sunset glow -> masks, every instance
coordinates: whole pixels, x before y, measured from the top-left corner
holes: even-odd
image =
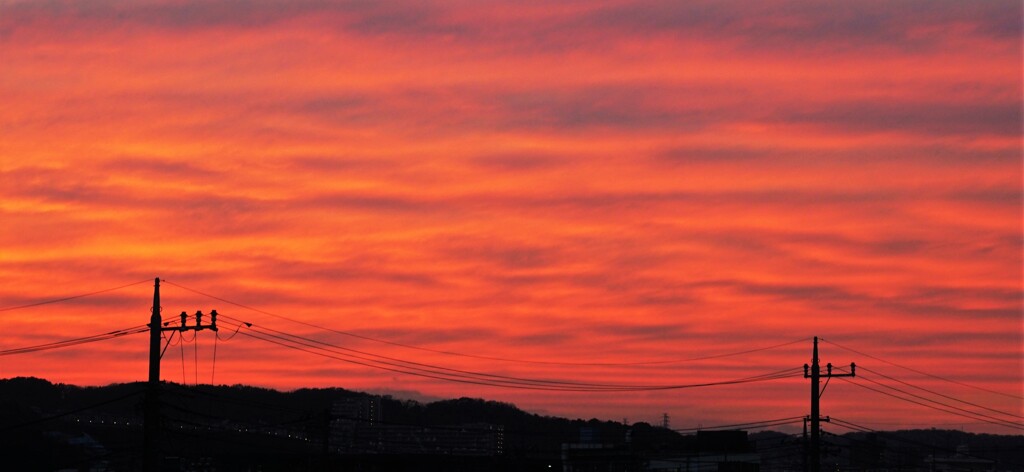
[[[213,333],[168,348],[161,365],[166,381],[257,385],[283,389],[331,386],[418,398],[476,397],[511,402],[528,411],[571,417],[657,422],[666,411],[677,428],[806,415],[808,383],[801,376],[752,384],[638,392],[557,392],[454,383],[360,366],[232,334],[239,320],[364,352],[455,369],[522,378],[636,385],[713,383],[799,367],[810,361],[811,337],[822,336],[822,363],[862,366],[908,383],[1019,416],[1024,414],[1024,192],[1022,188],[1021,2],[702,2],[591,1],[524,4],[517,2],[38,1],[0,1],[0,310],[140,282],[127,288],[53,304],[1,311],[0,351],[148,324],[154,277],[161,277],[164,321],[176,321],[178,312],[216,309],[225,316],[213,366]],[[82,386],[146,380],[148,338],[138,334],[66,349],[0,357],[0,377],[33,376]],[[858,379],[829,385],[822,412],[884,429],[930,425],[1021,435],[1018,430],[914,405],[860,387],[880,387]],[[702,360],[686,360],[774,346],[768,350]]]

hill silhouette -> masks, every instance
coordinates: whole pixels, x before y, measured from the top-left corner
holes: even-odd
[[[333,388],[306,388],[286,392],[250,386],[187,386],[164,382],[161,394],[164,467],[168,470],[525,470],[561,468],[562,462],[599,463],[617,470],[639,470],[660,458],[689,457],[725,446],[734,452],[757,453],[761,470],[780,470],[800,465],[802,447],[799,437],[771,431],[739,435],[711,434],[684,435],[645,423],[624,424],[610,421],[559,418],[528,413],[508,403],[469,398],[422,402]],[[141,463],[144,382],[92,387],[54,384],[40,378],[0,379],[0,451],[6,470],[138,470]],[[947,430],[916,430],[910,431],[832,435],[825,437],[831,463],[854,467],[881,468],[896,460],[905,467],[926,467],[927,458],[966,454],[999,464],[999,470],[1024,470],[1024,436],[979,435]]]

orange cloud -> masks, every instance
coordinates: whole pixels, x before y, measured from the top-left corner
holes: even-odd
[[[633,384],[707,383],[796,367],[808,362],[809,341],[727,358],[636,366],[563,365],[685,359],[779,344],[818,335],[857,350],[983,388],[952,384],[823,344],[829,362],[858,364],[998,409],[1021,413],[1021,392],[1022,298],[1020,6],[1016,1],[944,6],[928,2],[864,2],[825,9],[811,2],[781,3],[607,1],[539,7],[494,3],[465,5],[312,1],[203,4],[185,1],[135,3],[9,2],[1,7],[0,146],[0,308],[158,277],[251,307],[357,335],[318,330],[167,285],[164,290],[165,316],[215,308],[229,316],[369,353],[469,371],[519,377]],[[485,396],[553,414],[654,421],[667,410],[679,427],[803,415],[807,383],[798,377],[745,387],[726,386],[635,394],[544,392],[448,383],[311,355],[241,335],[219,344],[215,382],[413,391],[429,396]],[[5,312],[2,350],[147,323],[151,296],[144,284],[94,297]],[[140,380],[146,373],[143,335],[46,353],[0,357],[0,376],[35,375],[58,381],[91,384]],[[949,422],[949,416],[841,383],[828,391],[836,415],[855,421]],[[210,381],[213,338],[202,332],[195,342],[169,348],[163,370],[169,381]],[[976,430],[1006,432],[988,423]]]

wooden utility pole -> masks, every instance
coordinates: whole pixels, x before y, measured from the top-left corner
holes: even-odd
[[[820,418],[820,398],[824,390],[820,388],[820,380],[823,376],[827,378],[836,377],[855,377],[855,363],[850,363],[850,372],[843,374],[832,374],[832,363],[827,364],[827,373],[822,375],[819,364],[818,347],[818,337],[814,337],[813,343],[812,365],[804,364],[804,378],[811,378],[811,410],[809,419],[811,426],[809,472],[820,472],[820,456],[821,452],[820,433],[820,421],[829,421],[828,417]]]
[[[160,371],[160,346],[162,323],[160,297],[160,279],[156,278],[154,284],[154,294],[150,322],[150,344],[149,373],[144,406],[144,457],[143,470],[147,472],[157,472],[159,457],[158,451],[160,426],[159,421],[159,393]]]
[[[216,310],[212,310],[210,314],[211,319],[209,325],[202,325],[203,312],[197,311],[195,315],[196,324],[190,327],[186,324],[188,316],[185,311],[180,314],[180,326],[174,327],[166,327],[162,322],[160,298],[160,279],[156,278],[154,284],[154,294],[152,312],[149,325],[150,330],[149,374],[144,405],[144,447],[143,470],[147,472],[157,472],[160,467],[160,434],[161,430],[160,421],[160,362],[162,355],[161,345],[162,331],[174,331],[183,332],[189,330],[198,331],[205,329],[218,330],[216,323],[218,314]]]

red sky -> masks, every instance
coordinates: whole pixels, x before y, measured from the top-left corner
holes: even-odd
[[[811,336],[980,389],[936,379],[823,343],[822,362],[858,365],[924,388],[1013,415],[985,414],[1021,423],[1024,383],[1022,306],[1021,11],[1020,2],[677,2],[591,1],[524,4],[520,2],[102,1],[0,2],[0,308],[147,281],[129,288],[57,304],[1,312],[0,351],[148,323],[153,277],[300,321],[402,344],[481,356],[568,363],[623,363],[683,359],[804,341],[742,356],[637,367],[588,367],[485,360],[398,347],[320,330],[163,285],[164,315],[211,309],[262,326],[398,359],[509,376],[637,385],[692,384],[763,374],[809,363]],[[353,365],[238,336],[218,343],[214,381],[275,387],[332,386],[442,398],[467,395],[511,402],[531,411],[575,417],[658,422],[665,411],[679,428],[806,415],[808,385],[801,377],[744,385],[633,393],[529,391],[451,383]],[[145,380],[148,340],[141,334],[74,348],[0,358],[0,377],[27,375],[84,385]],[[1017,430],[936,411],[857,387],[881,388],[861,379],[829,385],[821,412],[880,430],[932,424],[1019,435]],[[170,347],[162,363],[166,380],[210,382],[214,339],[204,331],[194,343]],[[864,377],[936,399],[928,394],[863,371]]]

